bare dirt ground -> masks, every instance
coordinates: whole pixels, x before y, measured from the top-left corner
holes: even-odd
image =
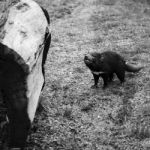
[[[40,99],[40,105],[38,109],[28,142],[28,149],[43,150],[150,150],[150,66],[150,6],[149,1],[131,0],[43,0],[35,0],[41,5],[48,10],[51,19],[52,41],[45,67],[46,71],[46,84]],[[92,75],[83,62],[84,55],[89,52],[97,51],[100,52],[110,50],[120,53],[127,61],[144,66],[146,67],[136,74],[127,73],[125,85],[121,85],[116,77],[111,85],[105,90],[102,89],[102,80],[99,80],[99,89],[90,89],[94,82]]]

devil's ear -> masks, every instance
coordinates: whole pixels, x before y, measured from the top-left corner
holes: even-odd
[[[104,62],[104,56],[102,55],[100,55],[100,62]]]

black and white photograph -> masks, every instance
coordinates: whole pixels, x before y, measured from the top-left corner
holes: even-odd
[[[150,0],[0,0],[0,150],[150,150]]]

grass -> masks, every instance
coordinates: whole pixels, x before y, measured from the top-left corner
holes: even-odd
[[[147,150],[150,146],[149,110],[150,106],[150,71],[149,67],[150,63],[150,54],[149,50],[150,46],[150,6],[147,1],[133,0],[84,0],[86,1],[78,0],[35,0],[41,5],[48,10],[51,19],[52,41],[45,67],[46,71],[46,84],[40,99],[40,105],[37,111],[36,115],[28,142],[28,149],[45,150]],[[110,50],[115,51],[125,57],[126,61],[145,66],[143,70],[136,74],[126,74],[126,81],[123,86],[115,76],[114,82],[105,90],[102,89],[102,80],[99,80],[99,89],[91,89],[93,82],[91,73],[85,66],[83,60],[85,54],[89,52],[96,51],[100,52]]]
[[[44,1],[36,0],[47,9],[52,19],[51,25],[52,31],[52,42],[46,65],[46,85],[42,94],[41,104],[43,108],[41,112],[37,112],[34,125],[38,130],[35,132],[31,132],[29,147],[37,149],[57,150],[61,149],[68,150],[107,150],[128,150],[126,149],[143,150],[148,149],[149,145],[148,142],[150,137],[149,130],[149,113],[141,111],[137,114],[137,110],[141,110],[145,109],[145,105],[149,104],[150,97],[149,87],[150,83],[149,59],[150,55],[149,48],[150,48],[149,41],[150,26],[149,11],[150,7],[146,1],[143,3],[139,1],[108,0],[102,1],[101,0],[83,1],[79,0],[75,1],[58,0]],[[120,85],[116,77],[114,81],[106,90],[102,90],[102,80],[100,80],[98,89],[90,89],[93,82],[91,73],[85,66],[83,62],[83,58],[86,53],[94,51],[100,51],[111,50],[118,52],[130,62],[146,66],[143,70],[136,74],[126,74],[126,81],[124,85]],[[147,109],[149,111],[149,105]]]

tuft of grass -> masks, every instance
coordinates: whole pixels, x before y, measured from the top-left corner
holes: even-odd
[[[63,117],[68,119],[71,120],[72,120],[72,108],[67,108],[64,110]]]

